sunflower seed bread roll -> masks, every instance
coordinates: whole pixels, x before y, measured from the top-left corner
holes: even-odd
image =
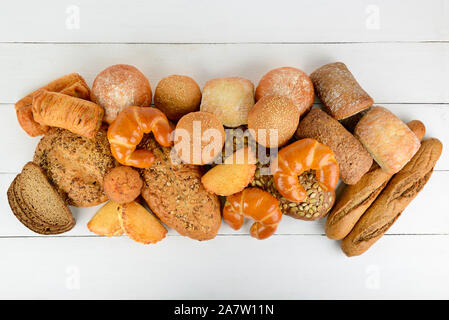
[[[406,166],[393,177],[379,196],[360,219],[347,237],[345,237],[341,243],[341,247],[344,253],[349,257],[363,254],[366,251],[391,227],[405,209],[423,188],[430,178],[434,167],[441,155],[442,149],[442,144],[438,139],[432,138],[423,142],[419,150]]]
[[[392,176],[384,171],[375,163],[374,163],[370,170],[361,178],[359,182],[354,185],[350,185],[346,186],[328,218],[326,222],[325,231],[328,238],[336,240],[340,240],[347,236],[360,218],[375,200],[388,183]],[[417,136],[420,141],[425,136],[425,126],[420,120],[414,120],[407,123],[410,128]]]

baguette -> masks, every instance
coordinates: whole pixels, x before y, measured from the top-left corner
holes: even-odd
[[[369,172],[365,174],[357,184],[346,186],[343,192],[328,218],[326,222],[325,231],[328,238],[336,240],[340,240],[347,236],[359,219],[375,200],[388,183],[392,176],[381,169],[378,165],[374,163]],[[407,125],[421,141],[425,134],[425,126],[420,120],[412,120]]]
[[[429,179],[433,171],[433,169],[442,152],[442,143],[437,139],[433,138],[424,141],[416,154],[406,166],[392,178],[386,187],[357,223],[354,228],[342,242],[341,247],[344,253],[348,256],[356,256],[365,252],[391,227],[408,205],[417,195],[422,189]]]

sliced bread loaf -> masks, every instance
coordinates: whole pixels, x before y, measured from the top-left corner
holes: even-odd
[[[17,176],[11,185],[8,191],[8,198],[11,209],[20,222],[34,232],[42,234],[58,234],[71,230],[76,223],[69,209],[54,188],[48,181],[41,168],[34,163],[30,162],[23,168],[22,173]]]

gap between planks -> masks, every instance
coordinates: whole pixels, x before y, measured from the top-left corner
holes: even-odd
[[[92,238],[94,239],[107,238],[109,237],[94,235],[28,235],[26,236],[0,236],[0,241],[4,239],[23,239],[48,238]],[[397,233],[391,234],[387,233],[382,236],[391,237],[402,237],[406,236],[417,237],[423,236],[425,237],[434,236],[449,236],[449,233],[401,233]],[[284,234],[275,234],[270,237],[283,237],[287,236],[308,237],[326,237],[325,233],[319,234],[314,234],[292,233],[288,233]],[[217,234],[216,237],[251,237],[249,233],[247,234]],[[166,237],[173,237],[186,238],[187,240],[198,241],[178,234],[167,234]],[[128,238],[125,234],[120,236],[115,236],[112,238]],[[215,239],[207,240],[208,241],[212,241]],[[205,242],[204,240],[199,242]]]
[[[449,40],[429,40],[409,41],[393,40],[389,41],[323,41],[319,42],[307,41],[293,41],[287,42],[275,41],[265,42],[261,41],[251,42],[246,41],[240,42],[122,42],[118,41],[114,42],[84,41],[62,42],[64,41],[0,41],[0,44],[39,44],[71,45],[148,45],[300,45],[304,44],[309,45],[347,44],[416,44],[439,43],[449,43]]]

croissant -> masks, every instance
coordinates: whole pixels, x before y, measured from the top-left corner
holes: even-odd
[[[34,95],[33,100],[32,108],[34,120],[43,125],[66,129],[76,134],[89,138],[94,138],[98,132],[101,125],[104,114],[104,109],[95,103],[63,94],[42,90]]]
[[[265,239],[271,236],[275,232],[282,217],[282,213],[279,207],[279,201],[269,193],[257,188],[248,188],[236,194],[227,197],[227,200],[223,210],[223,218],[232,228],[236,230],[240,229],[243,224],[244,216],[252,218],[256,221],[250,228],[250,235],[257,239]]]
[[[150,167],[156,158],[150,150],[135,150],[142,139],[144,134],[153,132],[155,138],[158,143],[166,147],[171,146],[172,142],[171,136],[172,128],[164,113],[158,109],[151,107],[145,107],[129,106],[122,110],[117,117],[111,124],[108,130],[108,139],[110,143],[111,151],[113,156],[120,164],[144,169]]]
[[[35,137],[43,134],[47,132],[49,128],[48,126],[39,124],[34,119],[31,107],[34,95],[42,89],[53,92],[58,92],[83,99],[89,99],[90,93],[89,88],[82,77],[78,73],[73,73],[61,77],[51,82],[45,86],[29,94],[20,100],[15,105],[16,114],[19,123],[26,133],[32,137]]]
[[[308,170],[315,170],[317,180],[321,187],[325,192],[329,192],[335,189],[337,185],[339,176],[339,169],[338,164],[332,151],[329,147],[311,138],[307,138],[295,142],[280,150],[277,157],[271,166],[271,171],[276,188],[283,197],[293,202],[302,202],[306,197],[306,192],[303,186],[299,183],[298,176]]]

